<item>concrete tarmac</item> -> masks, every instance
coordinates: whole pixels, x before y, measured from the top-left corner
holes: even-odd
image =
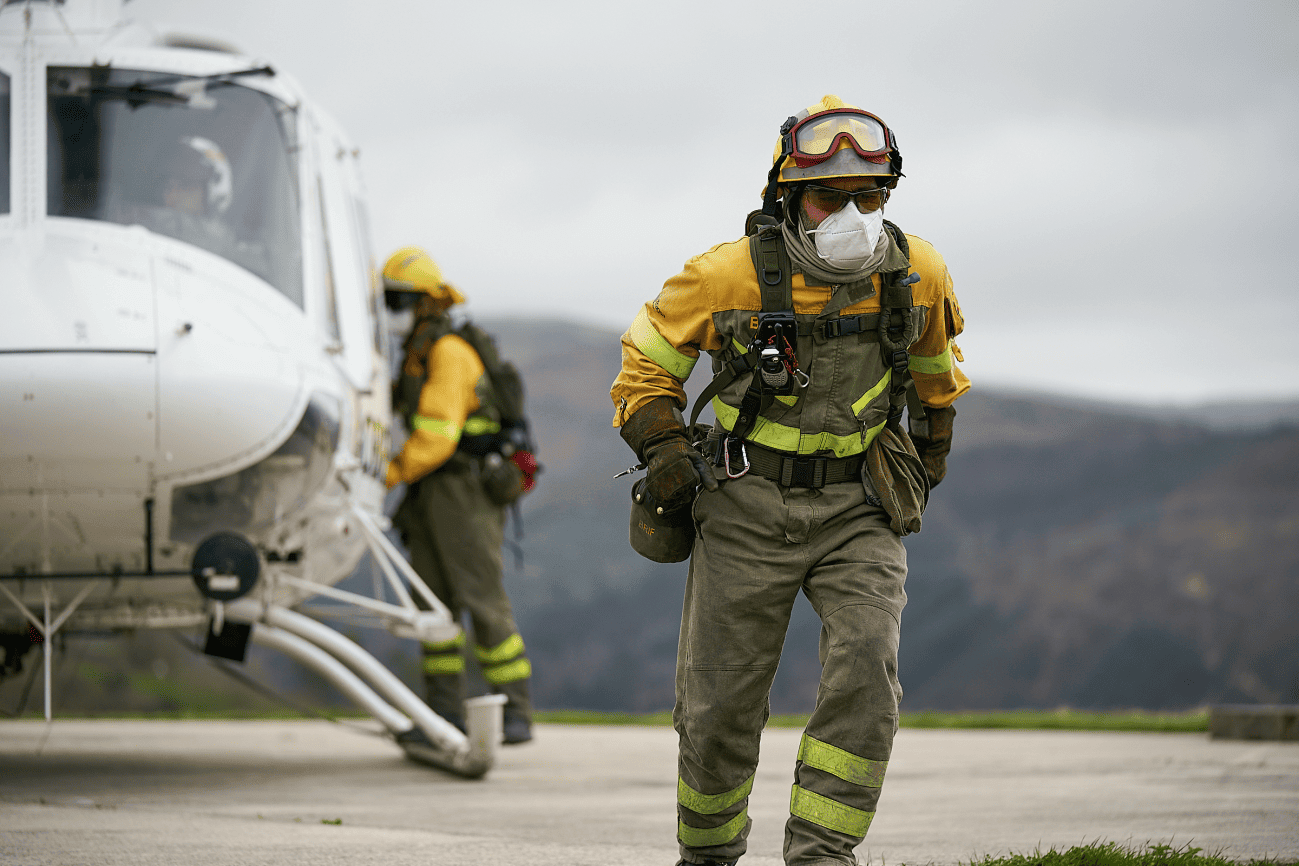
[[[442,866],[672,866],[675,862],[675,735],[670,728],[539,725],[534,743],[501,749],[496,766],[483,781],[465,780],[407,761],[392,743],[364,729],[315,721],[54,721],[0,721],[0,863],[33,866],[156,864],[195,866],[437,865]],[[863,864],[953,865],[1011,853],[1026,854],[1094,842],[1190,844],[1238,861],[1269,857],[1299,862],[1299,743],[1210,740],[1206,735],[1178,734],[902,730],[898,735],[877,819],[856,855]],[[798,730],[768,729],[749,808],[754,824],[744,866],[779,866]]]

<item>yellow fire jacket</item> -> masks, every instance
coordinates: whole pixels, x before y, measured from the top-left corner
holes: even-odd
[[[411,483],[441,467],[455,452],[470,415],[481,407],[477,387],[486,370],[475,350],[457,334],[447,334],[435,341],[424,357],[417,351],[409,352],[403,362],[403,374],[425,379],[419,393],[418,407],[410,420],[410,434],[399,453],[390,463],[387,472],[387,486],[391,487],[400,482]]]
[[[824,325],[829,321],[879,313],[881,276],[847,287],[820,285],[797,272],[792,279],[793,301],[800,334],[795,352],[801,369],[811,378],[795,395],[778,397],[759,419],[746,438],[779,451],[845,457],[865,451],[886,421],[892,369],[884,364],[878,342],[867,342],[868,334],[826,337]],[[613,426],[620,426],[650,399],[668,394],[683,411],[687,403],[683,386],[703,351],[712,355],[714,371],[746,351],[756,332],[762,297],[746,239],[721,244],[687,262],[681,273],[668,280],[655,300],[645,304],[622,339],[622,367],[610,390],[615,407]],[[880,270],[891,271],[905,267],[921,279],[911,287],[918,336],[909,349],[909,368],[921,400],[930,407],[948,407],[971,386],[953,360],[964,360],[954,341],[964,324],[945,261],[928,242],[907,234],[910,262],[894,244]],[[712,406],[722,426],[732,429],[749,377],[743,375],[714,399]]]

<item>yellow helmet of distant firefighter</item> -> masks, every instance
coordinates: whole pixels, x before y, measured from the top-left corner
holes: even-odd
[[[465,302],[464,296],[451,284],[445,281],[440,268],[428,253],[422,247],[408,246],[398,250],[389,257],[382,270],[382,278],[386,301],[389,307],[399,309],[411,306],[421,295],[425,295],[447,307]]]

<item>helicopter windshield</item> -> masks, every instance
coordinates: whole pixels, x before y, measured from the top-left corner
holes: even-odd
[[[224,79],[97,67],[52,67],[48,68],[47,214],[139,226],[216,253],[267,281],[300,307],[303,303],[302,262],[295,138],[292,109],[269,95]]]

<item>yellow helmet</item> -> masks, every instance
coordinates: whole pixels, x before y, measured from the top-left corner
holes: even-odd
[[[398,249],[387,261],[382,272],[384,292],[423,293],[449,306],[465,302],[465,298],[452,285],[444,280],[440,269],[428,253],[420,247],[411,246]]]
[[[767,181],[762,191],[763,208],[751,214],[745,230],[750,231],[758,224],[775,224],[780,218],[778,200],[791,184],[822,179],[850,177],[878,177],[880,186],[893,190],[902,176],[902,158],[894,135],[884,122],[874,115],[848,103],[834,95],[825,95],[819,102],[788,118],[781,127]]]
[[[901,175],[901,156],[893,133],[880,118],[833,95],[826,95],[817,103],[788,119],[782,127],[773,155],[773,163],[779,162],[778,182],[787,183],[818,179],[870,176],[890,179],[882,184],[893,188]]]

